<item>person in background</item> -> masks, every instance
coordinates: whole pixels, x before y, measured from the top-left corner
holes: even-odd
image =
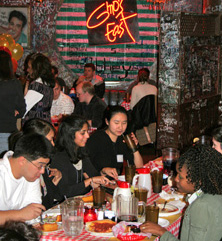
[[[222,220],[222,210],[221,206],[222,200],[222,155],[211,147],[206,145],[197,145],[191,147],[191,148],[180,157],[176,167],[177,169],[177,175],[175,180],[179,191],[183,193],[188,193],[190,196],[188,200],[189,205],[185,212],[182,227],[180,241],[195,241],[199,240],[204,241],[219,241],[222,236],[222,230],[221,226]],[[147,233],[151,233],[158,236],[161,236],[160,241],[174,241],[179,240],[164,228],[151,222],[146,222],[140,226],[141,231]]]
[[[53,88],[54,94],[51,110],[51,117],[56,117],[59,121],[62,117],[62,115],[70,115],[74,110],[74,104],[72,100],[69,96],[65,94],[61,91],[61,87],[57,79],[55,81],[55,87]]]
[[[52,69],[50,61],[47,57],[40,53],[37,53],[32,55],[28,63],[28,72],[32,80],[30,83],[27,80],[25,90],[25,98],[27,107],[25,116],[23,119],[23,124],[28,120],[34,118],[39,118],[51,122],[51,118],[50,111],[53,99],[53,89],[55,85],[54,77],[52,73]]]
[[[95,95],[95,90],[93,84],[87,81],[84,81],[77,85],[76,90],[77,97],[79,98],[79,102],[76,106],[74,112],[75,114],[80,115],[86,118],[90,126],[98,128],[100,128],[102,124],[104,110],[106,109],[106,105],[105,102]]]
[[[140,100],[141,99],[147,95],[153,95],[157,96],[157,88],[153,85],[149,84],[149,78],[150,72],[147,68],[143,68],[139,70],[138,75],[138,81],[139,81],[137,85],[133,87],[132,92],[130,106],[131,109],[134,109],[133,108]]]
[[[222,127],[217,127],[219,128],[214,129],[212,133],[212,137],[213,137],[212,139],[213,145],[212,147],[216,150],[222,154]]]
[[[24,28],[27,23],[27,19],[25,15],[21,12],[16,10],[14,10],[10,12],[8,20],[9,24],[8,29],[9,27],[9,29],[8,33],[12,36],[16,43],[19,43],[21,46],[26,47],[27,47],[27,36],[23,31]]]
[[[54,78],[57,78],[58,76],[58,68],[54,65],[52,65],[52,71]]]
[[[116,169],[119,174],[122,174],[123,162],[125,159],[129,164],[133,165],[135,164],[137,168],[143,167],[143,161],[141,156],[138,150],[132,154],[132,152],[124,141],[122,136],[126,130],[127,126],[127,112],[123,107],[119,106],[111,106],[106,109],[104,115],[105,117],[106,129],[102,130],[99,130],[92,134],[87,142],[86,146],[90,159],[92,163],[98,171],[102,171],[104,167],[111,167]],[[134,140],[136,145],[138,144],[138,141],[133,133],[131,135]]]
[[[14,149],[14,154],[12,151],[8,151],[0,161],[0,191],[1,195],[0,202],[0,224],[4,224],[7,220],[22,221],[27,221],[38,217],[45,208],[41,203],[40,176],[44,173],[46,165],[47,165],[52,155],[53,147],[49,141],[44,136],[36,134],[22,135],[16,142]]]
[[[8,138],[13,131],[17,130],[16,123],[17,119],[22,117],[26,110],[26,106],[23,94],[22,87],[20,83],[14,76],[11,58],[10,54],[4,51],[0,51],[0,108],[0,155],[4,151],[8,150]]]
[[[44,173],[41,175],[40,180],[42,191],[42,203],[45,207],[47,209],[51,208],[53,206],[57,203],[63,200],[64,197],[60,195],[59,190],[57,186],[62,177],[62,175],[60,171],[56,169],[52,168],[51,169],[48,165]],[[34,118],[36,119],[31,119],[26,122],[23,127],[22,131],[18,131],[13,133],[9,138],[9,149],[13,151],[17,140],[18,140],[20,136],[28,134],[34,134],[34,133],[42,135],[50,141],[53,146],[54,146],[55,129],[54,128],[51,123],[45,121],[40,119]]]
[[[95,74],[96,68],[95,70],[95,65],[92,63],[86,63],[84,67],[84,75],[80,76],[75,84],[76,84],[76,87],[80,82],[84,81],[88,81],[90,82],[94,85],[95,89],[95,92],[98,97],[103,98],[103,96],[105,92],[105,87],[104,80],[99,76]]]
[[[65,117],[60,125],[55,144],[56,152],[52,160],[51,167],[56,168],[61,171],[63,177],[58,184],[59,189],[61,194],[67,197],[71,197],[85,194],[90,191],[92,187],[94,188],[99,186],[101,184],[108,184],[109,180],[104,176],[97,172],[91,163],[89,159],[85,150],[85,146],[86,142],[89,137],[88,130],[88,122],[82,117],[74,115]],[[103,171],[111,173],[115,170],[108,168]]]
[[[0,226],[0,240],[3,241],[10,241],[8,240],[15,241],[38,241],[40,240],[41,232],[37,229],[30,225],[24,222],[14,221],[8,221],[2,226]]]

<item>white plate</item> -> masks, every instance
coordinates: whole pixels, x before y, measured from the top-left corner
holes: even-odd
[[[158,219],[158,224],[163,227],[165,227],[169,226],[170,222],[168,220],[161,218]]]
[[[174,215],[179,213],[180,211],[180,210],[177,206],[170,204],[166,204],[165,209],[167,210],[163,211],[162,211],[164,204],[158,204],[159,209],[160,207],[159,213],[159,217],[166,217]]]
[[[123,181],[125,181],[125,175],[120,175],[119,177],[118,175],[118,180]]]
[[[37,223],[33,224],[34,227],[41,231],[43,235],[46,235],[50,233],[54,233],[62,230],[62,224],[58,224],[58,229],[54,231],[44,231],[39,228],[39,223]]]
[[[99,237],[113,237],[113,235],[114,237],[113,232],[106,233],[102,233],[89,231],[89,227],[92,222],[87,222],[85,226],[85,230],[91,234],[91,235]]]

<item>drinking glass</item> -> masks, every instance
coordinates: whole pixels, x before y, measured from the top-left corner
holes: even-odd
[[[146,221],[150,221],[155,223],[158,224],[159,211],[159,207],[158,206],[150,205],[148,206],[146,206]]]
[[[102,206],[105,202],[105,189],[101,187],[99,187],[94,189],[93,190],[93,203],[94,207],[98,208],[101,207],[102,207]]]
[[[172,174],[176,169],[176,163],[179,157],[179,150],[175,149],[177,148],[168,147],[163,149],[162,150],[162,155],[163,159],[164,169],[170,177]]]
[[[131,185],[132,183],[132,181],[135,174],[136,168],[134,165],[128,165],[126,166],[125,167],[125,178],[126,182],[130,183]]]

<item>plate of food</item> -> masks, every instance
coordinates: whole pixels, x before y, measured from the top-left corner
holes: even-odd
[[[159,217],[166,217],[174,215],[179,213],[180,211],[180,210],[177,206],[170,204],[166,204],[165,208],[164,209],[164,204],[158,204],[159,210]]]
[[[39,217],[38,222],[37,222],[32,225],[39,230],[42,231],[43,234],[47,234],[52,232],[56,232],[62,230],[62,225],[61,220],[62,222],[62,217],[60,213],[59,214],[53,213],[47,213],[49,214],[44,213],[43,216],[43,221],[41,224],[40,219]]]
[[[165,227],[169,226],[170,222],[168,220],[161,218],[158,219],[158,224],[163,227]]]
[[[112,227],[116,225],[116,222],[114,222],[108,219],[104,219],[106,220],[100,220],[89,222],[86,223],[85,227],[86,231],[88,231],[91,235],[95,236],[104,237],[113,237]]]

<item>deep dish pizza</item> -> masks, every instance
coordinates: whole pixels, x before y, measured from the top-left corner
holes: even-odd
[[[102,220],[90,222],[90,224],[88,224],[88,231],[92,232],[101,233],[108,233],[112,232],[112,227],[116,225],[116,222],[114,222],[108,219],[104,219],[106,220]]]

